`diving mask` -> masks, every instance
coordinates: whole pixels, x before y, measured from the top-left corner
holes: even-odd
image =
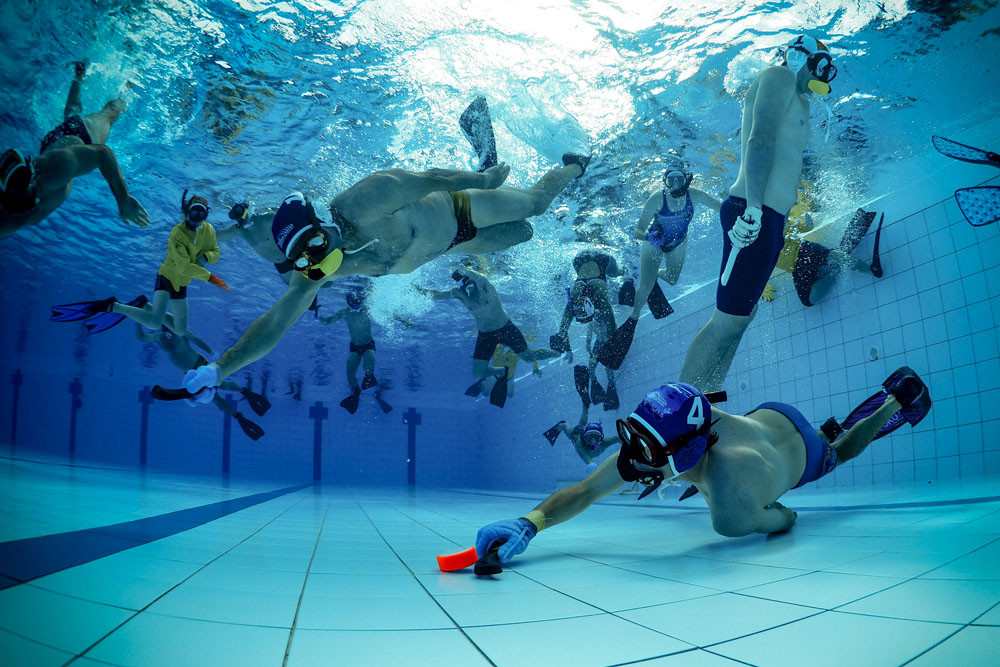
[[[671,196],[677,198],[682,197],[686,195],[691,182],[693,179],[693,174],[676,170],[672,170],[665,173],[663,180],[665,187],[669,189]]]

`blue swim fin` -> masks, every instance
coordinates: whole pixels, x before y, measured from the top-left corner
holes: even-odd
[[[488,105],[485,96],[479,96],[464,110],[460,117],[460,127],[477,154],[478,164],[476,171],[481,172],[498,164],[493,127]]]
[[[932,136],[932,142],[935,148],[941,153],[952,158],[967,162],[997,167],[1000,167],[1000,154],[969,146],[938,136]]]
[[[126,316],[112,312],[105,312],[105,313],[94,316],[85,323],[86,328],[90,334],[96,334],[107,330],[117,325],[124,320]],[[126,303],[131,307],[141,308],[149,302],[145,295],[141,295]]]
[[[114,296],[109,298],[100,300],[88,301],[59,305],[55,305],[51,307],[52,313],[49,321],[63,322],[84,320],[99,314],[106,313],[111,304],[118,301]]]
[[[958,189],[955,193],[955,198],[963,214],[970,224],[974,226],[983,226],[1000,220],[1000,186],[982,186]]]

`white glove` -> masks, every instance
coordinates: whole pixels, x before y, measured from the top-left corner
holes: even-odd
[[[734,248],[743,248],[748,246],[755,241],[760,231],[762,214],[762,210],[757,207],[748,207],[745,211],[743,215],[738,218],[728,234]]]
[[[595,472],[599,464],[596,462],[592,462],[586,465],[586,473],[588,477]]]
[[[184,400],[189,405],[194,407],[200,404],[206,404],[212,402],[217,392],[218,376],[218,366],[214,363],[188,371],[185,376],[182,386],[191,393],[192,397]]]

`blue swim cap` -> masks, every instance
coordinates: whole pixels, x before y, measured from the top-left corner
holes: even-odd
[[[660,452],[653,452],[652,462],[661,465],[669,464],[675,476],[692,469],[707,451],[712,412],[711,404],[706,396],[696,388],[685,383],[676,382],[666,384],[648,393],[627,421],[641,433],[646,431],[659,444]]]
[[[362,306],[363,302],[363,298],[359,293],[355,292],[348,292],[346,296],[347,305],[354,310],[359,310]]]

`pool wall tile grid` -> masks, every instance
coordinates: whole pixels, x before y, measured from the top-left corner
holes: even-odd
[[[761,304],[743,340],[724,386],[730,394],[725,410],[741,414],[769,399],[794,404],[818,427],[828,416],[846,417],[852,408],[877,390],[886,376],[902,364],[912,366],[928,382],[935,405],[927,418],[913,430],[906,426],[811,486],[818,488],[966,478],[1000,472],[1000,327],[1000,225],[974,228],[964,218],[951,197],[899,220],[886,218],[879,247],[885,276],[877,280],[869,273],[844,271],[823,302],[807,309],[799,302],[788,274],[779,274],[771,283],[777,288],[775,301]],[[576,424],[580,403],[573,387],[571,366],[558,362],[546,367],[543,379],[530,378],[518,383],[518,396],[502,411],[483,407],[486,488],[552,489],[582,475],[584,465],[564,436],[552,448],[540,434],[561,418]],[[647,390],[679,375],[689,343],[713,312],[715,288],[714,283],[674,302],[675,314],[656,322],[646,310],[638,325],[633,348],[616,377],[622,407],[614,413],[592,408],[589,418],[602,420],[606,433],[613,432],[615,418],[626,416]],[[875,223],[853,255],[868,261],[872,256]],[[584,361],[582,326],[570,330],[576,363]],[[619,323],[628,315],[625,308],[615,309]],[[561,413],[539,408],[544,405],[560,406]],[[605,384],[604,370],[599,368],[598,379]],[[809,493],[808,487],[792,493]]]
[[[288,664],[385,665],[406,654],[413,665],[551,665],[553,660],[581,666],[603,666],[638,660],[657,665],[801,665],[805,654],[816,665],[990,664],[1000,631],[1000,502],[880,509],[810,510],[791,533],[774,537],[722,538],[712,532],[706,512],[603,504],[538,536],[511,569],[492,579],[438,571],[433,555],[464,549],[485,520],[523,514],[539,497],[509,498],[465,492],[336,491],[312,488],[284,495],[183,533],[0,591],[0,650],[7,664],[207,665],[212,664],[279,665],[288,649]],[[144,481],[95,495],[89,509],[76,517],[81,524],[127,518],[122,506],[176,508],[186,492],[205,503],[231,496],[233,492],[181,477],[150,474]],[[108,472],[68,467],[50,477],[45,464],[7,463],[0,474],[13,502],[42,493],[53,501],[37,509],[36,520],[60,521],[60,503],[85,488],[109,487]],[[984,480],[973,487],[946,482],[929,490],[892,487],[885,492],[896,500],[919,498],[931,504],[959,491],[980,496],[992,487]],[[853,492],[830,489],[813,497],[814,502],[838,506]],[[828,642],[833,627],[839,641]]]

